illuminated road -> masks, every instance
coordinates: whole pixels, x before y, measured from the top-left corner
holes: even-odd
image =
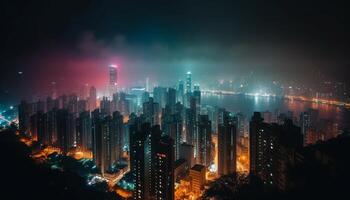
[[[206,94],[223,95],[236,95],[241,94],[249,96],[256,96],[269,97],[273,97],[277,96],[275,94],[265,93],[243,93],[231,91],[223,90],[212,90],[205,89],[201,90],[201,93]]]
[[[334,100],[321,99],[317,98],[310,98],[302,96],[296,96],[288,95],[284,95],[284,98],[290,100],[295,100],[308,102],[319,103],[324,104],[337,106],[342,107],[350,107],[350,103]],[[240,93],[232,91],[220,90],[209,90],[205,89],[201,91],[204,94],[223,95],[234,95],[241,94],[249,96],[269,97],[276,97],[276,95],[275,94],[263,93]]]
[[[124,175],[130,171],[129,166],[128,169],[118,175],[119,176],[115,178],[114,182],[117,183],[124,177]]]
[[[331,100],[323,99],[313,98],[309,98],[301,96],[299,96],[285,95],[285,98],[292,101],[294,100],[301,101],[305,101],[309,102],[318,103],[324,104],[337,106],[342,107],[350,107],[350,103],[343,102],[341,101]]]
[[[0,119],[4,121],[5,121],[10,124],[11,123],[13,122],[7,119],[3,116],[0,114]]]

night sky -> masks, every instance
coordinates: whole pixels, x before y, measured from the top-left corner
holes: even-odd
[[[204,80],[232,79],[252,73],[258,77],[266,77],[283,81],[301,81],[307,83],[314,82],[317,78],[335,80],[347,80],[349,74],[345,73],[350,65],[350,42],[349,13],[344,1],[265,1],[259,0],[231,1],[179,0],[175,1],[163,0],[156,1],[78,0],[46,0],[36,1],[2,0],[0,4],[1,33],[0,56],[1,75],[0,84],[0,102],[5,103],[35,94],[41,94],[49,89],[52,82],[56,82],[57,88],[70,90],[86,83],[102,88],[107,82],[107,63],[117,63],[120,67],[120,82],[122,86],[133,86],[142,84],[146,76],[160,84],[172,84],[188,70],[192,71],[198,82]]]

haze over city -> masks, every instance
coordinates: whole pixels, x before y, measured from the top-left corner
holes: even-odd
[[[349,29],[345,25],[348,14],[341,2],[335,2],[329,5],[327,1],[311,2],[261,2],[225,1],[221,2],[189,1],[164,2],[160,1],[145,2],[132,1],[105,1],[50,1],[43,3],[39,1],[30,2],[14,1],[3,4],[1,13],[6,31],[2,32],[1,58],[3,77],[1,81],[1,98],[9,103],[7,99],[19,99],[13,90],[20,90],[27,98],[33,93],[40,93],[49,89],[52,82],[57,82],[57,87],[76,90],[86,82],[101,88],[107,81],[105,77],[108,63],[117,63],[121,68],[120,84],[124,86],[137,86],[148,76],[154,83],[170,85],[174,84],[181,75],[189,70],[196,74],[197,81],[204,83],[208,80],[214,82],[221,79],[236,79],[253,73],[259,79],[275,80],[287,83],[291,81],[301,81],[309,84],[314,83],[307,77],[318,75],[319,80],[347,80],[343,73],[348,67],[349,50],[347,46]],[[30,91],[26,86],[29,81],[31,84]],[[60,16],[59,12],[65,12],[65,17]],[[168,77],[169,72],[172,76]]]
[[[348,70],[350,62],[349,13],[344,1],[266,1],[152,0],[148,1],[84,0],[35,0],[31,1],[5,0],[0,3],[0,17],[3,30],[0,34],[0,152],[2,179],[0,198],[18,199],[83,200],[183,200],[324,199],[339,199],[348,196],[348,183],[350,179],[350,96]]]

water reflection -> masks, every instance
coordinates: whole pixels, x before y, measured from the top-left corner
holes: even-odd
[[[253,113],[255,111],[261,112],[268,111],[273,112],[277,111],[282,112],[293,111],[293,117],[299,118],[300,113],[305,111],[310,108],[319,110],[319,114],[320,118],[330,119],[335,122],[342,124],[348,128],[350,113],[348,109],[342,108],[336,106],[317,103],[311,102],[306,102],[295,100],[287,100],[283,98],[277,97],[250,96],[242,95],[203,95],[202,98],[203,105],[209,105],[214,106],[223,107],[232,112],[240,112],[249,118]]]

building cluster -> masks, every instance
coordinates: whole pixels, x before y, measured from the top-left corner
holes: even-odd
[[[93,161],[104,177],[116,172],[118,164],[125,163],[129,165],[133,186],[133,199],[175,199],[175,193],[189,198],[189,191],[198,197],[202,193],[207,180],[208,173],[214,173],[220,176],[242,171],[248,171],[248,165],[251,173],[258,176],[267,184],[272,184],[281,189],[288,188],[289,178],[286,174],[287,168],[295,163],[296,156],[295,152],[304,145],[317,141],[313,135],[314,128],[319,127],[317,111],[312,110],[302,113],[298,122],[301,128],[295,126],[295,121],[292,113],[275,115],[268,112],[254,113],[249,125],[250,136],[248,140],[247,122],[241,113],[234,114],[222,108],[201,105],[201,92],[198,84],[193,84],[191,72],[186,73],[185,81],[179,81],[177,86],[168,88],[156,86],[151,92],[148,85],[144,87],[135,87],[128,91],[119,91],[117,81],[117,66],[109,66],[110,78],[108,89],[109,95],[97,98],[96,88],[92,87],[78,95],[62,95],[56,98],[47,97],[46,101],[27,102],[23,100],[18,107],[19,115],[19,128],[21,132],[30,136],[42,146],[50,146],[59,148],[64,154],[77,149],[84,152],[92,152]],[[326,134],[326,138],[335,136]],[[176,184],[179,191],[175,192]]]
[[[82,92],[78,95],[62,95],[56,98],[47,97],[46,101],[40,100],[33,102],[22,101],[18,107],[20,131],[30,136],[43,147],[47,146],[58,147],[64,153],[68,153],[72,150],[91,151],[96,167],[100,170],[102,175],[114,173],[118,164],[125,161],[129,164],[135,188],[133,192],[134,199],[174,199],[175,182],[186,180],[190,183],[191,189],[199,194],[204,188],[206,181],[206,173],[211,168],[218,168],[221,175],[236,172],[236,155],[237,129],[244,133],[244,127],[237,128],[239,115],[235,116],[223,109],[206,106],[201,106],[201,94],[199,85],[192,83],[192,76],[191,72],[186,73],[185,81],[180,81],[176,87],[154,87],[153,92],[147,91],[141,87],[136,87],[127,92],[117,92],[116,70],[115,66],[110,66],[110,79],[109,87],[110,95],[97,99],[96,89],[91,87],[88,93]],[[214,159],[218,145],[224,147],[219,149],[218,163]],[[218,144],[213,144],[213,137],[217,138]]]

